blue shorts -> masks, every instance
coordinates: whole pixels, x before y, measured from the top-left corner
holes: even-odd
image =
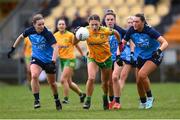
[[[46,70],[44,71],[48,74],[55,74],[56,73],[56,69],[52,70],[50,70],[48,65],[51,63],[45,63],[38,59],[34,57],[32,57],[31,60],[31,64],[35,64],[39,66],[44,70]]]

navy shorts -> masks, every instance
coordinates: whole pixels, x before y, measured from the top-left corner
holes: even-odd
[[[137,68],[137,61],[134,61],[134,63],[129,63],[131,62],[123,59],[121,60],[126,64],[130,65],[135,68],[136,66]]]
[[[56,67],[54,70],[50,70],[49,68],[49,64],[51,63],[45,63],[40,60],[36,58],[32,57],[31,62],[31,64],[35,64],[39,66],[44,70],[46,70],[44,71],[48,74],[55,74],[56,72]]]
[[[160,56],[158,59],[152,58],[152,57],[148,59],[143,59],[140,57],[137,58],[137,68],[141,69],[140,68],[145,64],[145,62],[149,60],[150,61],[151,61],[158,66],[161,64],[163,57],[164,56]]]

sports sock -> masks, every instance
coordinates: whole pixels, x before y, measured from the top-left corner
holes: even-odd
[[[68,97],[66,97],[68,96],[64,97],[64,100],[68,101]]]
[[[114,98],[114,96],[109,96],[109,100],[112,102]]]
[[[89,101],[91,101],[91,96],[87,96],[87,101],[91,102]]]
[[[82,96],[82,93],[80,93],[79,96]]]
[[[54,94],[54,99],[56,100],[60,99],[58,97],[58,94]]]
[[[39,93],[35,93],[33,94],[36,101],[39,101],[40,97],[39,99]]]
[[[148,97],[152,97],[152,95],[151,90],[150,90],[146,92],[147,96]]]
[[[120,97],[115,97],[115,101],[116,103],[120,103]]]
[[[146,97],[140,97],[140,99],[141,103],[145,103],[146,101]]]

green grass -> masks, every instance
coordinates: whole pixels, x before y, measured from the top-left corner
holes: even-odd
[[[138,110],[138,97],[136,88],[136,84],[128,84],[126,85],[121,98],[122,108],[121,110],[104,111],[102,107],[102,91],[100,85],[96,85],[95,88],[92,99],[92,105],[90,110],[83,110],[82,107],[83,104],[79,103],[79,98],[76,94],[71,91],[70,96],[70,104],[66,105],[63,105],[63,111],[59,112],[55,110],[54,102],[51,93],[50,89],[47,85],[42,85],[40,94],[41,96],[41,102],[42,108],[35,110],[33,108],[33,97],[31,93],[26,86],[16,86],[0,85],[0,119],[9,118],[22,118],[20,119],[29,118],[46,118],[44,119],[56,118],[54,119],[60,118],[69,119],[67,118],[82,119],[107,119],[118,118],[116,119],[125,118],[137,118],[135,119],[144,118],[142,119],[149,118],[151,119],[156,118],[163,118],[167,119],[174,118],[180,118],[180,84],[176,83],[166,83],[162,84],[152,84],[152,88],[153,94],[155,98],[155,102],[153,108],[149,110]],[[62,99],[62,88],[59,88],[60,95]],[[81,89],[85,90],[85,85],[81,85]]]

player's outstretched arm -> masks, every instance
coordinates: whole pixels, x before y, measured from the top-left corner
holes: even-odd
[[[17,46],[21,41],[24,37],[22,33],[21,35],[19,35],[17,39],[15,41],[12,47],[11,48],[11,49],[8,53],[8,58],[11,58],[11,55],[14,51]]]

